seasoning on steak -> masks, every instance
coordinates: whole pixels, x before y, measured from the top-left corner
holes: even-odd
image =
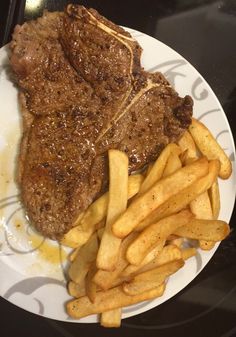
[[[119,149],[127,153],[129,160],[129,169],[130,173],[141,168],[157,158],[163,148],[170,142],[176,141],[188,127],[191,122],[192,108],[193,103],[191,97],[180,98],[161,73],[150,74],[144,71],[140,64],[141,48],[130,34],[101,16],[95,10],[69,4],[65,12],[44,13],[43,17],[16,27],[13,35],[11,63],[21,90],[20,99],[24,129],[19,160],[19,181],[22,193],[22,199],[30,220],[42,234],[51,238],[59,238],[70,229],[77,218],[107,187],[108,179],[107,151],[111,148]]]

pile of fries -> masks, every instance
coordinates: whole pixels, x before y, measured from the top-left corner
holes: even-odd
[[[93,314],[101,314],[101,325],[108,327],[119,327],[121,323],[121,313],[122,307],[161,296],[164,292],[168,277],[184,266],[185,260],[197,254],[192,242],[198,242],[201,249],[208,250],[213,248],[216,242],[224,239],[230,232],[229,225],[223,221],[218,220],[220,208],[220,198],[217,178],[227,179],[231,174],[231,162],[210,132],[202,123],[194,119],[190,127],[177,144],[169,144],[154,163],[150,164],[144,173],[128,176],[128,159],[125,153],[115,150],[109,150],[109,191],[94,202],[80,217],[76,225],[64,236],[62,243],[75,249],[69,257],[71,262],[69,273],[70,281],[68,285],[69,294],[76,298],[67,303],[67,311],[70,316],[77,319]]]

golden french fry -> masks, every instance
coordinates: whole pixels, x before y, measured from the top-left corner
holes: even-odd
[[[193,214],[199,219],[204,219],[209,220],[213,219],[213,217],[211,205],[209,197],[207,191],[203,193],[190,202],[190,209]]]
[[[200,195],[195,199],[191,201],[190,205],[190,209],[197,219],[202,219],[211,220],[213,219],[213,215],[209,196],[207,192],[207,191]],[[211,241],[199,240],[199,247],[204,250],[209,250],[213,248],[215,243]]]
[[[77,298],[82,297],[86,295],[85,282],[85,277],[80,284],[75,283],[72,281],[71,280],[68,284],[68,291],[71,296]]]
[[[183,238],[181,238],[176,236],[172,235],[174,236],[171,235],[171,236],[170,235],[167,239],[168,244],[174,245],[178,247],[182,247],[183,242]],[[173,236],[172,237],[171,239],[170,237]]]
[[[121,239],[114,235],[112,231],[111,227],[114,222],[118,217],[118,216],[124,212],[127,206],[128,194],[128,158],[126,154],[120,151],[116,150],[108,150],[109,164],[109,198],[107,214],[106,224],[105,228],[100,244],[96,260],[97,268],[110,271],[114,270],[119,256],[119,251],[121,243]]]
[[[97,285],[93,282],[93,278],[95,274],[97,271],[96,265],[96,261],[94,261],[90,266],[90,268],[87,274],[85,281],[85,286],[86,294],[92,303],[94,303],[96,295],[97,287]]]
[[[192,247],[188,248],[186,248],[181,250],[182,258],[184,260],[186,260],[196,255],[197,251],[196,248]]]
[[[150,172],[153,167],[154,163],[152,163],[154,162],[150,163],[146,169],[144,176],[147,177],[148,176]]]
[[[73,224],[73,226],[77,226],[81,223],[80,222],[84,216],[85,214],[85,212],[81,212],[78,216],[76,220]]]
[[[94,203],[90,205],[87,211],[81,215],[79,225],[76,220],[77,226],[73,227],[69,232],[64,235],[60,242],[64,245],[74,248],[80,247],[86,243],[93,233],[94,231],[103,226],[103,222],[107,212],[108,198],[108,193],[105,193],[104,195],[97,199]],[[132,198],[136,194],[138,193],[139,189],[144,178],[141,174],[137,174],[129,176],[128,183],[128,198]]]
[[[213,215],[213,219],[218,219],[220,211],[220,195],[218,182],[217,178],[214,183],[212,185],[208,191],[209,196],[210,198],[212,210]]]
[[[76,283],[80,283],[85,277],[88,271],[91,264],[96,258],[97,253],[98,249],[98,241],[96,233],[95,233],[84,246],[82,246],[75,258],[69,269],[69,275],[70,279]]]
[[[201,123],[202,122],[195,120],[197,119],[192,118],[192,123],[189,128],[189,130],[197,146],[203,155],[204,155],[210,160],[215,159],[219,160],[221,165],[220,167],[219,176],[223,179],[228,179],[232,172],[232,167],[231,162],[228,157],[223,150],[206,126]]]
[[[215,180],[218,174],[220,165],[218,160],[214,160],[209,162],[209,173],[205,176],[199,179],[186,188],[184,188],[178,193],[172,196],[138,224],[135,230],[140,231],[147,227],[149,225],[160,220],[161,219],[172,214],[174,214],[187,207],[187,205],[199,195],[208,190]]]
[[[137,233],[131,233],[130,235],[123,240],[120,246],[119,256],[116,265],[115,269],[111,271],[103,270],[99,269],[94,276],[93,280],[101,289],[106,290],[110,288],[121,273],[128,264],[128,262],[126,258],[126,251],[131,242],[137,237]]]
[[[168,176],[176,171],[182,167],[182,164],[178,154],[174,153],[171,153],[167,161],[165,168],[163,172],[163,177],[164,177]]]
[[[166,278],[176,272],[182,267],[184,266],[184,260],[180,259],[165,264],[153,269],[141,273],[136,276],[129,282],[124,283],[123,286],[123,291],[127,294],[131,296],[133,296],[144,292],[155,288],[159,286],[165,282]]]
[[[121,286],[116,287],[105,291],[98,292],[94,303],[92,303],[87,296],[82,297],[68,302],[66,306],[69,316],[76,318],[81,318],[92,314],[96,314],[119,308],[127,306],[154,298],[162,296],[165,289],[165,285],[163,284],[158,287],[149,291],[134,296],[130,296],[124,293]]]
[[[178,260],[182,258],[181,249],[175,245],[169,244],[167,245],[166,245],[160,253],[160,254],[155,257],[155,259],[145,266],[142,267],[139,271],[141,272],[149,270],[165,264],[175,260]]]
[[[107,213],[108,201],[108,192],[104,194],[90,205],[85,213],[84,217],[82,218],[81,223],[82,228],[86,231],[90,229],[91,228],[95,228],[95,225],[104,219]],[[142,182],[144,178],[141,174],[137,174],[129,176],[128,181],[128,199],[132,198],[135,194],[137,194],[140,188]]]
[[[105,227],[98,229],[97,232],[98,239],[101,241],[105,228]]]
[[[215,243],[214,241],[204,240],[199,240],[199,247],[203,250],[211,250],[213,247],[214,249]]]
[[[101,318],[100,322],[103,327],[120,327],[121,323],[121,316],[122,312],[121,308],[117,308],[109,311],[104,312],[101,314]]]
[[[153,211],[159,206],[169,199],[172,196],[179,193],[181,191],[192,184],[200,178],[208,173],[208,160],[204,157],[191,164],[186,166],[180,169],[171,175],[160,180],[146,192],[139,197],[130,204],[128,208],[115,222],[112,227],[112,231],[117,237],[122,238],[126,236],[143,220]]]
[[[72,248],[75,248],[80,247],[88,241],[93,232],[85,232],[80,224],[77,226],[73,227],[70,231],[66,233],[60,241],[62,245],[68,246]]]
[[[130,264],[122,271],[121,276],[125,278],[132,276],[134,274],[141,269],[146,265],[153,261],[156,257],[161,255],[161,254],[165,248],[165,246],[163,249],[161,245],[158,245],[152,249],[145,257],[139,265],[132,265]]]
[[[165,246],[159,254],[154,257],[154,259],[145,264],[143,262],[146,258],[143,260],[141,264],[137,266],[133,265],[128,265],[126,269],[122,272],[122,276],[125,280],[129,280],[130,279],[134,276],[142,272],[150,270],[172,261],[181,259],[182,257],[181,250],[176,246],[170,244],[170,245]]]
[[[140,189],[139,194],[142,194],[148,190],[155,183],[161,178],[168,159],[171,153],[176,153],[178,156],[181,152],[181,151],[177,144],[172,143],[167,145],[153,165],[151,169],[148,173],[142,184]]]
[[[151,249],[160,244],[163,247],[167,238],[170,234],[174,233],[177,228],[183,226],[189,222],[193,216],[192,213],[187,210],[183,210],[180,213],[172,215],[163,219],[158,222],[151,225],[144,229],[133,242],[129,246],[126,253],[126,257],[130,264],[139,265]]]
[[[199,219],[205,219],[212,220],[213,218],[213,213],[208,193],[207,191],[200,195],[190,203],[190,208],[193,214],[195,214],[196,218]],[[214,241],[199,240],[199,247],[203,250],[210,250],[214,247],[215,243]]]
[[[81,247],[80,246],[76,248],[69,254],[69,261],[72,262],[75,260],[76,256],[77,255],[79,250],[80,250]]]
[[[182,226],[175,230],[174,234],[179,235],[179,236],[194,239],[212,241],[220,241],[227,237],[230,231],[230,227],[229,226],[226,222],[219,220],[208,220],[194,219],[190,219],[187,225]]]
[[[180,147],[183,153],[185,152],[186,153],[188,158],[197,158],[197,149],[194,141],[191,135],[188,131],[185,131],[185,132],[181,138],[179,139],[178,144]]]

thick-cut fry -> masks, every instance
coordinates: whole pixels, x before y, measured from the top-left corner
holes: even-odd
[[[213,219],[213,217],[211,205],[209,197],[207,192],[205,192],[203,193],[193,200],[191,201],[190,205],[190,209],[193,214],[199,219],[204,219],[209,220]]]
[[[154,186],[131,203],[127,210],[116,220],[112,227],[113,232],[117,237],[122,238],[126,236],[146,217],[159,206],[173,196],[192,184],[200,178],[208,173],[208,162],[205,157],[204,157],[191,164],[186,166],[180,169],[171,175],[158,181]]]
[[[161,219],[172,214],[174,214],[187,207],[187,205],[199,195],[208,190],[215,180],[218,174],[220,165],[218,160],[214,160],[209,162],[209,173],[205,176],[199,179],[192,184],[188,187],[183,189],[179,193],[174,195],[161,205],[142,221],[138,224],[135,230],[140,231],[149,225],[160,220]]]
[[[195,214],[196,218],[199,219],[213,220],[213,215],[210,200],[207,191],[200,195],[190,203],[190,208],[193,214]],[[210,250],[214,247],[215,243],[214,241],[199,240],[199,247],[204,250]]]
[[[109,162],[109,198],[107,214],[106,224],[104,232],[101,240],[100,245],[98,252],[96,261],[98,269],[109,270],[111,271],[115,269],[116,264],[118,260],[121,241],[118,237],[113,234],[111,227],[114,222],[118,217],[118,216],[124,212],[127,206],[128,194],[128,158],[126,154],[120,151],[116,150],[108,150]]]
[[[119,309],[115,309],[108,311],[104,312],[101,314],[101,318],[100,322],[103,327],[120,327],[121,323],[121,316],[122,312],[121,308],[117,308]]]
[[[73,227],[70,231],[66,233],[60,241],[62,245],[68,246],[72,248],[75,248],[80,247],[86,243],[93,233],[93,231],[85,232],[80,224],[77,226]]]
[[[163,177],[164,177],[168,176],[176,171],[182,167],[182,164],[180,159],[177,153],[171,153],[168,159],[167,163],[163,172]]]
[[[194,141],[191,135],[188,131],[185,131],[185,132],[181,138],[179,139],[178,144],[180,147],[183,154],[186,150],[187,152],[187,157],[190,158],[197,158],[197,149]]]
[[[184,262],[181,258],[180,260],[176,260],[165,264],[154,269],[147,271],[141,273],[136,276],[129,282],[124,283],[123,285],[123,289],[126,294],[133,296],[144,292],[155,288],[159,286],[164,282],[165,282],[166,278],[176,272],[182,267],[184,266]]]
[[[126,269],[122,272],[122,277],[125,279],[129,279],[138,274],[142,272],[150,270],[172,261],[181,259],[182,257],[181,251],[177,246],[171,245],[166,245],[158,255],[154,257],[154,259],[145,264],[143,264],[143,262],[146,258],[143,260],[141,264],[137,266],[133,265],[128,265]]]
[[[170,235],[167,239],[168,244],[174,245],[178,247],[181,247],[183,243],[183,241],[184,239],[174,235]]]
[[[168,159],[171,153],[174,153],[178,155],[182,152],[181,151],[180,149],[176,144],[172,143],[168,145],[167,145],[151,168],[143,182],[140,189],[139,194],[141,194],[145,192],[155,183],[161,178]]]
[[[78,253],[81,248],[80,246],[76,248],[69,254],[69,258],[68,256],[70,262],[73,262],[75,259]]]
[[[183,226],[189,222],[193,216],[192,213],[187,210],[184,210],[179,213],[165,218],[156,223],[155,223],[144,229],[128,248],[126,253],[126,257],[130,264],[139,265],[150,250],[159,244],[163,246],[167,238],[170,234],[174,233],[177,228]]]
[[[128,247],[135,238],[137,237],[137,233],[132,233],[122,241],[120,248],[118,261],[117,261],[115,269],[112,271],[108,271],[99,269],[96,273],[94,277],[93,281],[104,290],[106,290],[112,286],[116,278],[121,274],[124,269],[128,264],[128,262],[126,258],[126,251]]]
[[[182,258],[184,260],[186,260],[196,255],[197,251],[196,248],[192,247],[188,248],[186,248],[181,250]]]
[[[96,261],[94,261],[91,265],[87,275],[86,278],[85,283],[86,295],[89,297],[90,301],[94,303],[96,295],[97,287],[97,286],[93,281],[94,276],[97,270],[96,265]]]
[[[204,155],[210,160],[215,159],[219,160],[221,165],[220,167],[219,176],[223,179],[228,179],[232,172],[232,167],[230,159],[227,156],[224,151],[213,136],[207,127],[200,122],[193,118],[192,119],[192,123],[189,128],[189,130],[197,146],[203,155]]]
[[[215,241],[220,241],[227,237],[230,231],[230,227],[229,226],[226,222],[219,220],[209,220],[191,219],[188,224],[178,228],[179,229],[175,230],[174,234],[184,237],[192,239]]]
[[[165,289],[165,285],[163,284],[159,286],[159,287],[135,296],[130,296],[124,293],[121,286],[116,287],[105,291],[98,292],[94,303],[92,303],[87,296],[74,300],[68,302],[66,306],[69,315],[74,318],[81,318],[92,314],[96,314],[130,305],[143,301],[162,296]]]
[[[79,218],[80,222],[76,221],[77,226],[75,226],[67,233],[63,237],[60,242],[64,245],[69,247],[74,248],[80,247],[86,243],[96,229],[98,229],[98,223],[101,227],[102,222],[106,216],[108,203],[108,192],[107,192],[90,205],[86,212],[82,214]],[[136,194],[138,193],[139,189],[144,178],[141,174],[137,174],[129,176],[128,181],[128,198],[132,198]]]
[[[107,213],[108,201],[108,196],[109,198],[108,192],[107,192],[91,204],[85,213],[84,217],[82,218],[81,223],[82,228],[86,231],[92,227],[96,227],[94,226],[99,222],[104,219]],[[135,194],[137,194],[140,188],[142,182],[144,178],[141,174],[137,174],[129,176],[128,181],[128,199],[132,198]]]
[[[207,192],[207,191],[200,195],[190,203],[190,208],[192,212],[196,217],[198,219],[202,219],[211,220],[213,219],[213,215],[209,196]],[[204,250],[209,250],[213,248],[215,243],[211,241],[200,240],[199,243],[199,247]]]
[[[214,241],[204,240],[199,240],[199,247],[203,250],[211,250],[213,247],[214,249],[215,243]]]
[[[213,215],[213,219],[218,219],[220,211],[220,195],[218,182],[217,178],[214,183],[212,185],[208,191],[211,203],[212,211]]]
[[[133,265],[129,264],[122,272],[121,276],[125,278],[125,277],[129,277],[131,276],[143,268],[143,267],[148,265],[157,259],[159,259],[162,255],[166,255],[166,251],[168,247],[169,250],[169,245],[162,248],[160,250],[160,246],[157,246],[152,249],[145,257],[142,262],[138,265]],[[180,257],[178,258],[181,258],[181,254]],[[172,248],[174,247],[173,245]]]
[[[86,244],[82,247],[81,248],[76,256],[75,260],[74,260],[69,269],[69,273],[70,279],[76,283],[80,283],[85,277],[88,271],[91,264],[96,258],[97,253],[98,249],[98,242],[96,233],[92,235],[92,236]]]
[[[101,241],[105,228],[105,227],[98,229],[97,232],[98,239]]]
[[[86,295],[85,282],[85,277],[80,284],[75,283],[72,281],[71,280],[68,284],[68,291],[71,296],[77,298],[82,297]]]

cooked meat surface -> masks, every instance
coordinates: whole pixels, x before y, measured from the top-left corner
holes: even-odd
[[[20,98],[24,129],[19,160],[19,181],[22,193],[22,199],[30,220],[42,234],[51,238],[59,238],[70,229],[80,213],[86,209],[107,187],[108,177],[107,151],[111,148],[119,149],[127,153],[129,160],[129,169],[130,173],[141,168],[157,158],[163,148],[170,142],[176,141],[188,127],[191,121],[193,103],[191,97],[180,98],[161,73],[150,74],[144,71],[140,64],[141,48],[130,34],[101,16],[95,10],[69,4],[65,12],[44,13],[43,17],[16,27],[13,35],[11,64],[21,91]]]

